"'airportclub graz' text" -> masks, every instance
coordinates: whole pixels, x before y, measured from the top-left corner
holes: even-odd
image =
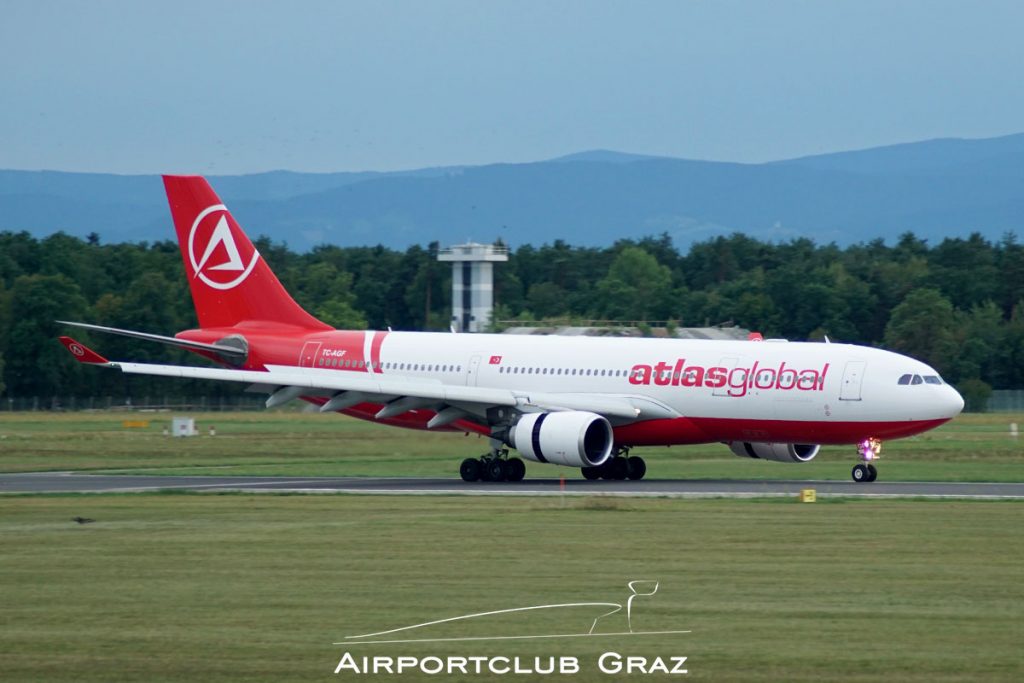
[[[685,359],[677,359],[674,364],[660,360],[655,365],[640,364],[634,365],[630,372],[629,383],[635,385],[675,386],[690,387],[725,388],[727,396],[738,397],[746,395],[750,389],[782,391],[823,391],[829,364],[825,363],[820,369],[792,369],[784,362],[777,366],[765,366],[756,361],[752,367],[739,367],[729,368],[721,366],[707,368],[697,365],[687,365]]]
[[[383,674],[468,675],[574,675],[582,673],[580,660],[574,656],[521,657],[491,656],[429,656],[425,657],[407,656],[368,656],[356,657],[345,651],[335,669],[334,674],[377,675]],[[684,675],[689,672],[685,667],[687,656],[654,657],[628,656],[610,651],[602,654],[596,661],[596,671],[604,674],[635,675],[659,674]]]

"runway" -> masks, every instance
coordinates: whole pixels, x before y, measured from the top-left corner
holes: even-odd
[[[852,482],[792,480],[683,480],[591,481],[580,479],[553,479],[532,479],[514,483],[467,483],[458,479],[430,478],[292,477],[258,476],[182,476],[87,474],[71,472],[0,474],[0,494],[59,493],[122,493],[173,490],[221,492],[277,492],[370,494],[387,495],[502,495],[509,496],[602,495],[634,497],[715,498],[796,497],[802,489],[815,489],[817,497],[1008,499],[1024,499],[1024,483],[945,483],[891,482],[856,483]]]

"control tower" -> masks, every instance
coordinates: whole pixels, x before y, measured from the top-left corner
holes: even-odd
[[[484,331],[490,322],[493,308],[493,263],[508,261],[508,248],[501,245],[487,245],[471,242],[439,250],[437,259],[442,262],[452,262],[452,326],[456,332],[477,332]]]

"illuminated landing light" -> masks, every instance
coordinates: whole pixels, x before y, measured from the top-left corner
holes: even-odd
[[[858,444],[858,452],[861,459],[865,462],[869,462],[880,457],[880,454],[882,445],[880,440],[872,437],[864,440]]]

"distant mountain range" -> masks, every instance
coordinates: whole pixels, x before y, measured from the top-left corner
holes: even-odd
[[[491,241],[499,237],[512,246],[564,240],[575,245],[608,245],[617,239],[669,233],[679,248],[716,235],[743,232],[760,239],[785,240],[802,236],[843,245],[911,231],[931,242],[977,230],[992,240],[1011,230],[1024,235],[1024,134],[987,139],[941,139],[759,164],[699,161],[594,150],[538,163],[432,168],[409,171],[317,174],[280,172],[210,178],[211,183],[250,234],[264,235],[302,251],[320,244],[408,246],[438,241],[445,245],[467,241]],[[154,241],[174,238],[160,177],[0,170],[0,230],[26,230],[39,237],[60,231],[79,236],[97,232],[103,242]]]

